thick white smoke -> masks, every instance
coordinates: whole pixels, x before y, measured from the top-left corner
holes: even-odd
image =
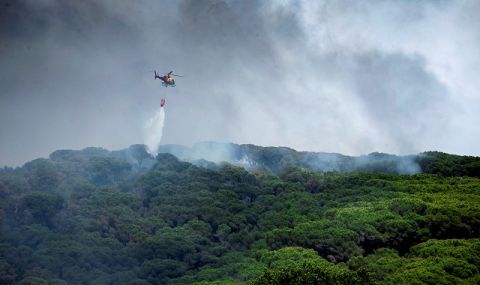
[[[144,143],[147,147],[148,152],[153,155],[156,155],[158,152],[158,148],[160,144],[162,138],[165,119],[165,113],[164,108],[160,108],[149,120],[147,120],[144,126],[143,131]]]

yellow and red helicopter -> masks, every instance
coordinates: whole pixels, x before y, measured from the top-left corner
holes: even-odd
[[[174,76],[178,77],[182,77],[184,76],[173,74],[173,71],[171,71],[166,74],[162,76],[160,76],[155,70],[154,72],[154,78],[162,80],[162,85],[165,87],[175,87],[175,81],[173,77]]]

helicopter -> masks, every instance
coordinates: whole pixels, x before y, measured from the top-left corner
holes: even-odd
[[[160,76],[154,69],[154,78],[162,80],[162,85],[165,87],[175,87],[175,81],[173,77],[173,76],[182,77],[184,76],[173,74],[173,71],[168,72],[166,75]]]

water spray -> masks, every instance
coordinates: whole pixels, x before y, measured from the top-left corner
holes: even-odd
[[[165,120],[165,110],[162,106],[160,109],[156,111],[154,115],[145,123],[143,130],[144,142],[147,147],[147,151],[154,156],[158,153],[158,149],[160,145],[162,137]]]

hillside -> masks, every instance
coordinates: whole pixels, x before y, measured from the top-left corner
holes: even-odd
[[[480,277],[480,158],[430,152],[409,156],[398,156],[376,153],[365,156],[351,157],[338,154],[299,152],[292,149],[229,144],[203,143],[189,148],[181,146],[163,146],[155,159],[140,144],[117,152],[92,147],[79,151],[63,150],[52,153],[49,159],[37,159],[17,169],[5,168],[0,171],[0,215],[1,221],[0,250],[0,284],[479,284]]]

